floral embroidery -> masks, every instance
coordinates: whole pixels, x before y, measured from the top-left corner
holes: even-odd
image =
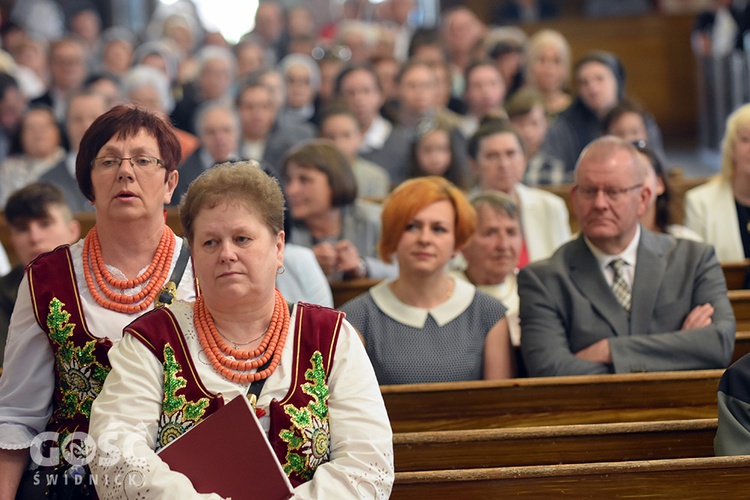
[[[320,351],[315,351],[311,359],[312,368],[305,371],[305,378],[309,382],[302,385],[302,391],[313,398],[306,407],[299,409],[290,404],[284,406],[284,411],[291,417],[292,427],[281,431],[279,436],[288,445],[286,457],[286,462],[283,467],[287,475],[296,474],[305,481],[312,479],[314,473],[318,466],[328,461],[330,454],[330,425],[328,415],[328,405],[329,389],[326,382],[326,375],[323,365],[323,359]]]
[[[47,323],[50,339],[59,346],[56,352],[57,364],[59,372],[59,389],[61,393],[60,416],[64,418],[71,418],[78,414],[82,414],[90,419],[91,405],[101,390],[110,368],[98,362],[95,355],[96,340],[92,339],[86,342],[80,347],[76,346],[72,339],[75,323],[69,323],[70,314],[62,308],[66,305],[54,297],[50,302]]]
[[[195,402],[188,402],[184,395],[176,395],[177,391],[186,387],[187,383],[185,379],[178,374],[183,371],[181,366],[176,360],[174,351],[168,343],[164,348],[164,361],[163,365],[164,373],[163,383],[164,387],[164,396],[157,438],[157,451],[178,437],[186,432],[203,419],[210,400],[205,397]]]

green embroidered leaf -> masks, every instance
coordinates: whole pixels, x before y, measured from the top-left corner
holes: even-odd
[[[301,386],[303,392],[312,398],[304,408],[298,409],[290,404],[284,406],[285,413],[290,416],[292,427],[281,431],[278,436],[287,444],[286,462],[283,467],[288,476],[294,472],[303,480],[311,479],[315,471],[320,464],[328,460],[329,452],[321,453],[317,446],[320,442],[310,442],[320,437],[322,431],[327,436],[330,447],[330,438],[327,401],[329,397],[329,389],[326,382],[326,374],[323,365],[323,357],[319,351],[315,351],[310,359],[312,368],[305,371],[305,379],[309,381]],[[312,451],[314,447],[319,456],[313,456]]]
[[[50,338],[57,344],[61,345],[72,335],[75,324],[68,324],[70,314],[63,310],[64,303],[54,297],[50,302],[47,318],[47,323]]]
[[[177,375],[181,370],[181,366],[175,359],[174,351],[168,343],[164,348],[164,393],[163,410],[167,413],[173,413],[182,407],[186,402],[184,396],[177,396],[176,393],[179,389],[184,388],[187,384],[185,379]]]
[[[203,398],[195,403],[187,403],[184,411],[187,419],[191,420],[195,420],[201,417],[205,413],[205,409],[207,408],[209,403],[207,398]]]
[[[104,385],[103,384],[107,377],[110,369],[101,365],[97,363],[93,366],[92,375],[91,375],[94,380],[100,384]]]
[[[329,397],[329,389],[326,383],[326,374],[323,365],[323,359],[320,351],[315,351],[311,359],[312,368],[305,371],[305,378],[313,383],[309,383],[303,384],[302,389],[305,393],[313,397],[313,401],[309,405],[311,411],[320,418],[326,418],[328,412],[327,401]]]
[[[205,397],[193,402],[189,402],[184,395],[177,395],[177,391],[187,386],[187,381],[179,375],[182,371],[182,367],[176,359],[174,349],[167,343],[164,348],[163,378],[164,390],[164,395],[161,418],[158,433],[159,442],[167,442],[185,432],[188,428],[202,420],[210,403],[209,398]]]
[[[289,430],[283,430],[280,434],[281,439],[289,444],[289,449],[298,449],[302,445],[303,441],[302,437],[297,435],[293,432]]]

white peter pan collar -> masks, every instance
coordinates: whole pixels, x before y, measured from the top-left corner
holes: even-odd
[[[370,289],[370,293],[375,303],[381,311],[391,318],[413,328],[423,328],[428,316],[431,315],[437,324],[441,327],[453,320],[463,313],[473,301],[476,288],[472,284],[454,278],[454,289],[450,298],[446,301],[431,309],[424,309],[408,305],[399,300],[392,291],[388,284],[394,280],[382,281]]]

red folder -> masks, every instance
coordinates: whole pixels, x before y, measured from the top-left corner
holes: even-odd
[[[293,488],[282,468],[247,398],[239,395],[206,419],[159,451],[158,455],[174,471],[180,472],[189,478],[198,493],[214,493],[237,500],[284,500],[293,496]]]

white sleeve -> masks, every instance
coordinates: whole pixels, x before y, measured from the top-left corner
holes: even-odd
[[[332,372],[329,377],[329,412],[331,435],[331,450],[330,461],[318,467],[312,480],[295,488],[295,499],[332,498],[346,498],[387,499],[390,495],[394,478],[392,433],[388,417],[376,377],[363,345],[354,329],[348,322],[344,321],[337,343]]]
[[[154,451],[163,398],[163,371],[161,363],[142,343],[127,333],[121,341],[109,351],[109,358],[112,368],[102,391],[93,404],[89,433],[98,447],[97,455],[90,464],[92,474],[97,478],[97,494],[103,499],[128,498],[178,499],[205,498],[222,498],[217,495],[203,495],[196,492],[188,478],[182,474],[170,470]]]
[[[11,270],[11,266],[4,247],[0,243],[0,276],[6,275]]]
[[[287,301],[294,303],[301,301],[333,308],[333,300],[330,285],[317,260],[313,251],[306,247],[288,243],[285,247],[285,259],[284,264],[286,272],[278,276],[276,280],[277,287],[282,293]]]
[[[52,401],[55,384],[54,365],[54,355],[46,334],[36,322],[27,277],[25,275],[19,287],[18,297],[11,318],[3,366],[3,374],[0,378],[0,449],[21,449],[29,447],[34,436],[43,431],[48,422],[52,412]]]

